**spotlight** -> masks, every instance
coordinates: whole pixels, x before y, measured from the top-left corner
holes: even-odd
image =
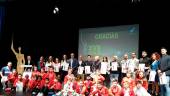
[[[59,13],[59,8],[57,7],[55,7],[53,11],[54,15],[55,14]]]

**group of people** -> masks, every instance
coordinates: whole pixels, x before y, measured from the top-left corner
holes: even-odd
[[[67,55],[63,55],[62,61],[55,57],[54,61],[52,56],[49,56],[48,60],[45,61],[42,55],[37,63],[32,61],[31,56],[27,56],[27,60],[22,59],[18,63],[17,68],[12,70],[12,62],[8,62],[7,66],[3,67],[1,70],[1,82],[3,90],[7,93],[9,90],[9,93],[14,92],[20,96],[80,96],[152,96],[169,96],[170,92],[170,82],[169,84],[170,76],[170,57],[167,53],[167,48],[161,48],[161,55],[157,52],[152,53],[149,58],[146,51],[142,51],[142,55],[140,59],[138,59],[135,52],[131,52],[131,56],[130,60],[128,54],[123,54],[123,59],[119,59],[117,56],[113,56],[109,61],[107,56],[102,57],[94,56],[94,60],[91,55],[86,56],[86,60],[83,56],[79,56],[79,59],[74,58],[74,53],[70,53],[70,59],[67,58]],[[19,55],[13,50],[17,58],[24,55]],[[26,67],[23,65],[31,65],[31,67]]]

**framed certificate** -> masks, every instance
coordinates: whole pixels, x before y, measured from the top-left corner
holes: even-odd
[[[85,74],[91,74],[90,67],[91,66],[85,66]]]

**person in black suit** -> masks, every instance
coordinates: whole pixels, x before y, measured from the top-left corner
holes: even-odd
[[[34,66],[34,64],[33,59],[32,61],[30,54],[29,56],[28,54],[27,59],[25,63],[25,65],[30,65]],[[25,68],[25,72],[26,71],[30,70],[31,72],[32,68]]]
[[[76,77],[77,74],[77,70],[79,69],[77,69],[79,65],[78,62],[79,61],[75,58],[74,57],[74,53],[71,53],[70,55],[71,57],[68,62],[69,63],[69,67],[73,70],[73,73]]]
[[[78,64],[79,62],[78,68],[78,72],[82,67],[83,69],[83,73],[81,74],[82,73],[78,73],[78,75],[79,79],[84,80],[84,70],[85,62],[82,56],[80,54],[79,59]]]

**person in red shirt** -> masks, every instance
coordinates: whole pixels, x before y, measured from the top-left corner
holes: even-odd
[[[28,83],[29,85],[30,78],[29,80],[29,75],[25,75],[25,78],[23,79],[24,85],[24,92],[27,93],[29,88]]]
[[[35,77],[32,77],[28,84],[28,86],[31,92],[34,88],[35,88],[38,82],[37,81],[37,76],[33,76]]]
[[[87,76],[85,81],[84,82],[85,87],[86,85],[87,91],[86,96],[88,96],[89,93],[90,95],[90,90],[93,85],[93,81],[92,81],[90,76]]]
[[[47,78],[47,75],[45,71],[45,68],[41,68],[40,77],[41,75],[43,81],[44,80]]]
[[[75,78],[73,74],[72,73],[69,77],[68,75],[68,82],[67,80],[66,85],[65,83],[62,91],[61,91],[64,96],[74,96],[74,93],[76,93],[75,90],[76,92],[77,82],[76,83]],[[76,96],[77,96],[77,95],[76,94]]]
[[[64,78],[64,84],[66,84],[69,79],[69,77],[70,79],[73,74],[72,73],[72,69],[70,69],[69,68],[68,73]]]
[[[45,78],[49,78],[49,80],[50,82],[54,80],[56,78],[56,74],[54,72],[54,68],[50,66],[49,69],[49,71],[47,73],[47,77]]]
[[[12,84],[13,85],[15,81],[18,77],[17,71],[15,69],[12,71],[13,72],[8,75],[8,79],[7,84],[9,88],[12,88]]]
[[[44,84],[42,88],[42,92],[43,92],[45,96],[48,96],[49,88],[51,87],[50,84],[49,78],[46,78]]]
[[[37,84],[36,82],[36,87],[33,89],[36,90],[37,93],[41,91],[43,86],[45,82],[43,81],[41,76],[38,76],[37,81],[36,79]]]
[[[33,69],[34,71],[32,73],[31,77],[34,77],[40,75],[40,73],[35,65]]]
[[[106,88],[103,84],[103,82],[99,82],[101,81],[97,82],[98,83],[94,85],[91,90],[90,96],[97,96],[95,95],[100,96],[109,96],[109,93],[107,87]]]
[[[138,81],[142,81],[142,85],[147,91],[148,89],[148,82],[144,75],[144,73],[145,72],[141,71],[137,74],[136,78],[135,82],[136,80],[136,84]]]
[[[119,96],[135,96],[135,94],[133,90],[133,88],[131,88],[128,81],[127,81],[123,83],[123,88],[122,86],[121,92]]]
[[[88,92],[87,89],[88,88],[84,85],[83,81],[80,80],[76,88],[76,92],[82,96],[86,96],[86,92]]]
[[[120,96],[121,90],[121,86],[119,85],[117,80],[115,79],[113,79],[112,82],[112,84],[109,90],[109,95],[112,96]]]
[[[121,83],[122,85],[123,86],[125,82],[128,82],[129,83],[129,87],[133,89],[135,86],[135,81],[136,80],[132,79],[132,74],[133,73],[129,72],[125,75],[127,76],[123,78]]]
[[[62,86],[60,82],[59,83],[58,78],[56,78],[52,81],[54,82],[50,82],[50,88],[48,89],[50,89],[57,93],[58,92],[62,90]]]

